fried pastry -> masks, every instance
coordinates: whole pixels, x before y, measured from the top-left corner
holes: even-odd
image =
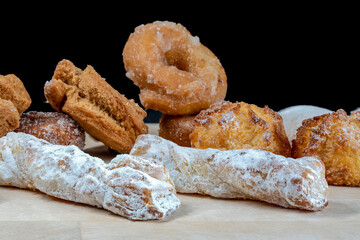
[[[25,133],[30,134],[38,138],[43,139],[53,144],[66,145],[74,145],[82,149],[84,148],[85,144],[85,132],[78,123],[67,115],[67,114],[55,112],[40,112],[33,111],[22,114],[20,121],[20,127],[14,130],[16,132],[21,132]]]
[[[4,136],[9,132],[15,129],[19,126],[19,119],[20,117],[18,112],[16,108],[13,103],[7,100],[0,99],[0,137]]]
[[[82,128],[95,138],[101,141],[107,146],[116,151],[122,153],[128,153],[131,149],[138,135],[147,133],[148,129],[144,122],[146,112],[132,100],[129,100],[113,88],[90,66],[83,71],[75,66],[73,63],[67,60],[62,60],[57,66],[51,81],[45,84],[45,96],[53,108],[58,111],[66,113],[79,123]]]
[[[227,100],[211,105],[209,109],[201,111],[195,118],[195,127],[190,135],[191,145],[192,147],[204,149],[209,148],[213,148],[222,150],[241,149],[253,149],[266,150],[279,155],[287,156],[291,156],[291,147],[285,132],[281,116],[267,106],[260,108],[253,104],[248,104],[244,102],[240,102],[232,103]]]
[[[193,129],[195,124],[194,119],[197,115],[177,115],[179,116],[167,115],[163,114],[160,119],[159,126],[159,136],[160,136],[177,144],[181,146],[190,147],[191,145],[190,139],[189,136]]]
[[[349,117],[344,110],[340,109],[338,111],[314,117],[303,121],[301,126],[298,130],[295,138],[292,143],[292,156],[296,158],[307,156],[316,157],[324,162],[326,170],[326,179],[330,185],[360,186],[360,146],[359,142],[360,136],[360,112],[353,112]]]
[[[116,156],[108,165],[101,159],[88,155],[75,146],[54,145],[28,134],[11,132],[4,137],[0,138],[0,186],[12,186],[40,191],[55,197],[71,201],[87,204],[108,210],[114,213],[133,220],[139,220],[162,219],[176,211],[180,205],[174,186],[164,165],[152,159],[146,159],[139,157],[127,155]]]
[[[297,129],[301,126],[303,120],[317,116],[332,112],[332,111],[329,110],[325,108],[309,105],[296,105],[298,106],[293,106],[283,109],[278,112],[281,116],[283,120],[283,123],[285,131],[288,137],[290,144],[295,137],[296,137],[296,133]]]
[[[2,99],[10,101],[13,103],[20,115],[26,110],[28,109],[31,104],[31,99],[23,84],[21,80],[13,74],[9,74],[5,76],[0,75],[0,99]]]
[[[260,200],[287,208],[293,208],[314,211],[323,209],[327,204],[328,185],[325,179],[325,171],[323,163],[317,159],[309,157],[298,159],[288,158],[266,151],[251,149],[240,149],[223,151],[215,149],[197,149],[178,146],[174,143],[157,136],[146,134],[139,136],[130,154],[146,158],[153,158],[165,164],[175,185],[177,191],[183,193],[196,193],[209,195],[220,198],[234,198]]]

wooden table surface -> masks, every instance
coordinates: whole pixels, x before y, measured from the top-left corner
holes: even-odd
[[[176,213],[161,221],[131,221],[101,209],[54,198],[38,192],[9,187],[0,187],[0,240],[15,239],[136,239],[291,239],[360,239],[360,188],[330,186],[329,205],[323,211],[311,212],[287,209],[257,201],[216,199],[211,197],[188,194],[179,194],[182,205]],[[106,147],[88,137],[86,152],[92,155],[100,157],[107,161],[115,156]],[[150,132],[157,134],[157,125],[150,124]]]

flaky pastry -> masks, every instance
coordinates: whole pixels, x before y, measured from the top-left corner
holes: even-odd
[[[195,118],[195,126],[190,136],[191,143],[192,147],[204,149],[207,148],[214,148],[222,150],[241,149],[253,149],[266,150],[276,154],[287,156],[291,156],[291,147],[285,132],[281,116],[267,106],[260,108],[253,104],[248,104],[244,102],[240,102],[232,103],[227,100],[211,105],[209,109],[201,111]]]
[[[118,155],[108,164],[99,158],[93,157],[83,152],[78,148],[72,145],[70,146],[54,145],[28,134],[11,132],[4,137],[0,138],[0,186],[12,186],[40,191],[52,196],[71,201],[87,204],[108,210],[114,213],[133,220],[139,220],[162,219],[176,211],[180,207],[180,202],[176,195],[175,189],[164,165],[155,160],[127,155]]]
[[[278,113],[282,116],[284,128],[290,142],[290,144],[295,137],[296,137],[296,133],[297,129],[301,126],[303,120],[311,118],[317,116],[332,112],[328,109],[316,106],[308,105],[295,105],[297,106],[293,106],[280,110]]]
[[[85,131],[115,151],[122,153],[128,153],[135,142],[136,138],[139,134],[147,133],[148,129],[143,120],[146,116],[146,112],[132,100],[129,100],[113,88],[90,66],[83,71],[75,66],[73,63],[67,60],[63,60],[58,63],[52,81],[45,83],[45,96],[53,108],[58,111],[66,113],[69,115],[83,127]]]
[[[4,76],[0,75],[0,99],[8,100],[9,101],[13,103],[20,115],[26,110],[28,109],[31,104],[31,99],[24,85],[20,79],[13,74],[9,74]]]
[[[314,117],[303,121],[301,126],[298,130],[295,138],[292,143],[292,156],[296,158],[307,156],[316,157],[324,162],[326,170],[326,179],[330,185],[360,186],[360,146],[359,142],[360,136],[360,112],[353,112],[349,117],[344,110],[340,109],[338,111]]]
[[[325,171],[323,163],[317,159],[309,157],[298,159],[289,158],[266,151],[251,149],[242,149],[222,151],[215,149],[198,149],[179,146],[158,136],[146,134],[139,136],[130,154],[147,158],[153,158],[165,164],[175,185],[177,191],[183,193],[199,193],[221,198],[234,198],[260,200],[288,208],[294,208],[314,211],[323,209],[327,204],[328,185],[325,179]]]
[[[13,103],[7,100],[0,99],[0,137],[4,136],[9,132],[15,129],[19,126],[19,121],[20,117],[18,112],[16,108]]]

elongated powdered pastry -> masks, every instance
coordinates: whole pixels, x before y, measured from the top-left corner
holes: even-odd
[[[212,149],[197,149],[178,146],[172,142],[157,136],[147,134],[139,136],[130,154],[147,158],[153,158],[165,164],[175,185],[177,191],[183,193],[199,193],[221,198],[235,198],[259,200],[289,208],[294,208],[314,211],[323,209],[327,204],[328,185],[325,179],[325,169],[321,161],[314,158],[308,157],[297,159],[287,158],[267,151],[250,149],[243,149],[223,151]]]
[[[54,145],[28,134],[11,132],[0,139],[0,186],[12,186],[40,191],[52,196],[71,201],[87,204],[105,209],[130,219],[137,220],[162,219],[176,211],[180,205],[172,182],[164,165],[154,160],[124,154],[116,157],[108,164],[104,163],[101,159],[88,155],[75,146]]]

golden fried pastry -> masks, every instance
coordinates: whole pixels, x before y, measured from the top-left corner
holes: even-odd
[[[119,155],[107,164],[101,159],[86,154],[75,146],[54,145],[28,134],[11,132],[4,137],[0,138],[0,186],[11,186],[34,190],[36,189],[51,196],[71,201],[87,204],[108,210],[114,213],[132,220],[139,220],[162,219],[175,212],[180,206],[180,200],[176,197],[176,192],[168,172],[163,164],[151,158],[147,159],[129,155]]]
[[[194,119],[197,115],[182,115],[178,116],[168,115],[163,114],[160,119],[159,126],[159,136],[160,136],[168,140],[172,141],[180,146],[189,147],[191,146],[191,144],[189,136],[193,129],[195,124]]]
[[[74,145],[82,149],[83,149],[85,145],[85,133],[78,123],[67,115],[67,114],[55,112],[38,112],[33,111],[22,114],[20,121],[20,127],[14,130],[16,132],[21,132],[25,133],[30,134],[38,138],[43,139],[53,144],[64,145]]]
[[[309,105],[296,105],[298,106],[293,106],[283,109],[278,112],[281,116],[283,120],[283,123],[285,131],[288,137],[290,144],[295,137],[296,137],[296,133],[297,129],[301,126],[303,120],[317,116],[332,112],[331,110],[325,108]]]
[[[183,25],[165,21],[157,21],[155,22],[138,26],[130,36],[123,50],[123,59],[126,71],[126,76],[132,80],[140,89],[140,100],[144,107],[148,109],[153,109],[169,115],[191,115],[196,114],[202,110],[207,108],[213,103],[223,100],[225,97],[227,89],[227,77],[223,68],[219,60],[208,48],[201,44],[198,37],[194,37]]]
[[[359,141],[360,137],[360,112],[353,112],[349,117],[344,110],[340,109],[338,111],[314,117],[303,121],[301,126],[298,130],[295,138],[292,143],[292,156],[296,158],[307,156],[316,157],[324,162],[326,170],[326,178],[329,184],[334,185],[360,186],[360,145]]]
[[[90,66],[83,71],[75,66],[73,63],[67,60],[64,60],[59,62],[54,73],[52,80],[45,84],[45,96],[54,109],[68,114],[83,127],[85,131],[115,151],[122,153],[128,153],[135,142],[136,138],[139,134],[147,133],[148,129],[143,120],[147,113],[133,101],[128,99],[113,88]]]
[[[195,118],[195,126],[190,136],[191,143],[192,147],[204,149],[207,148],[214,148],[223,150],[240,149],[253,149],[266,150],[279,155],[287,156],[291,156],[291,147],[285,132],[281,116],[267,106],[260,108],[255,105],[242,102],[232,103],[228,101],[224,101],[213,104],[209,109],[201,111]]]
[[[23,84],[21,80],[13,74],[9,74],[5,76],[0,75],[0,99],[11,101],[15,106],[20,115],[27,109],[28,109],[31,103],[31,99]]]
[[[130,154],[136,156],[158,160],[166,166],[178,192],[185,193],[196,193],[209,195],[220,198],[227,198],[250,199],[263,201],[288,208],[294,208],[313,211],[321,210],[327,206],[328,185],[325,179],[325,171],[324,164],[316,158],[306,157],[299,159],[288,158],[266,151],[251,149],[240,149],[224,151],[213,149],[197,149],[178,146],[174,143],[155,135],[145,134],[139,136]]]
[[[18,112],[14,104],[8,100],[4,100],[0,98],[0,137],[4,136],[9,132],[15,129],[19,126],[19,121],[20,117]]]

